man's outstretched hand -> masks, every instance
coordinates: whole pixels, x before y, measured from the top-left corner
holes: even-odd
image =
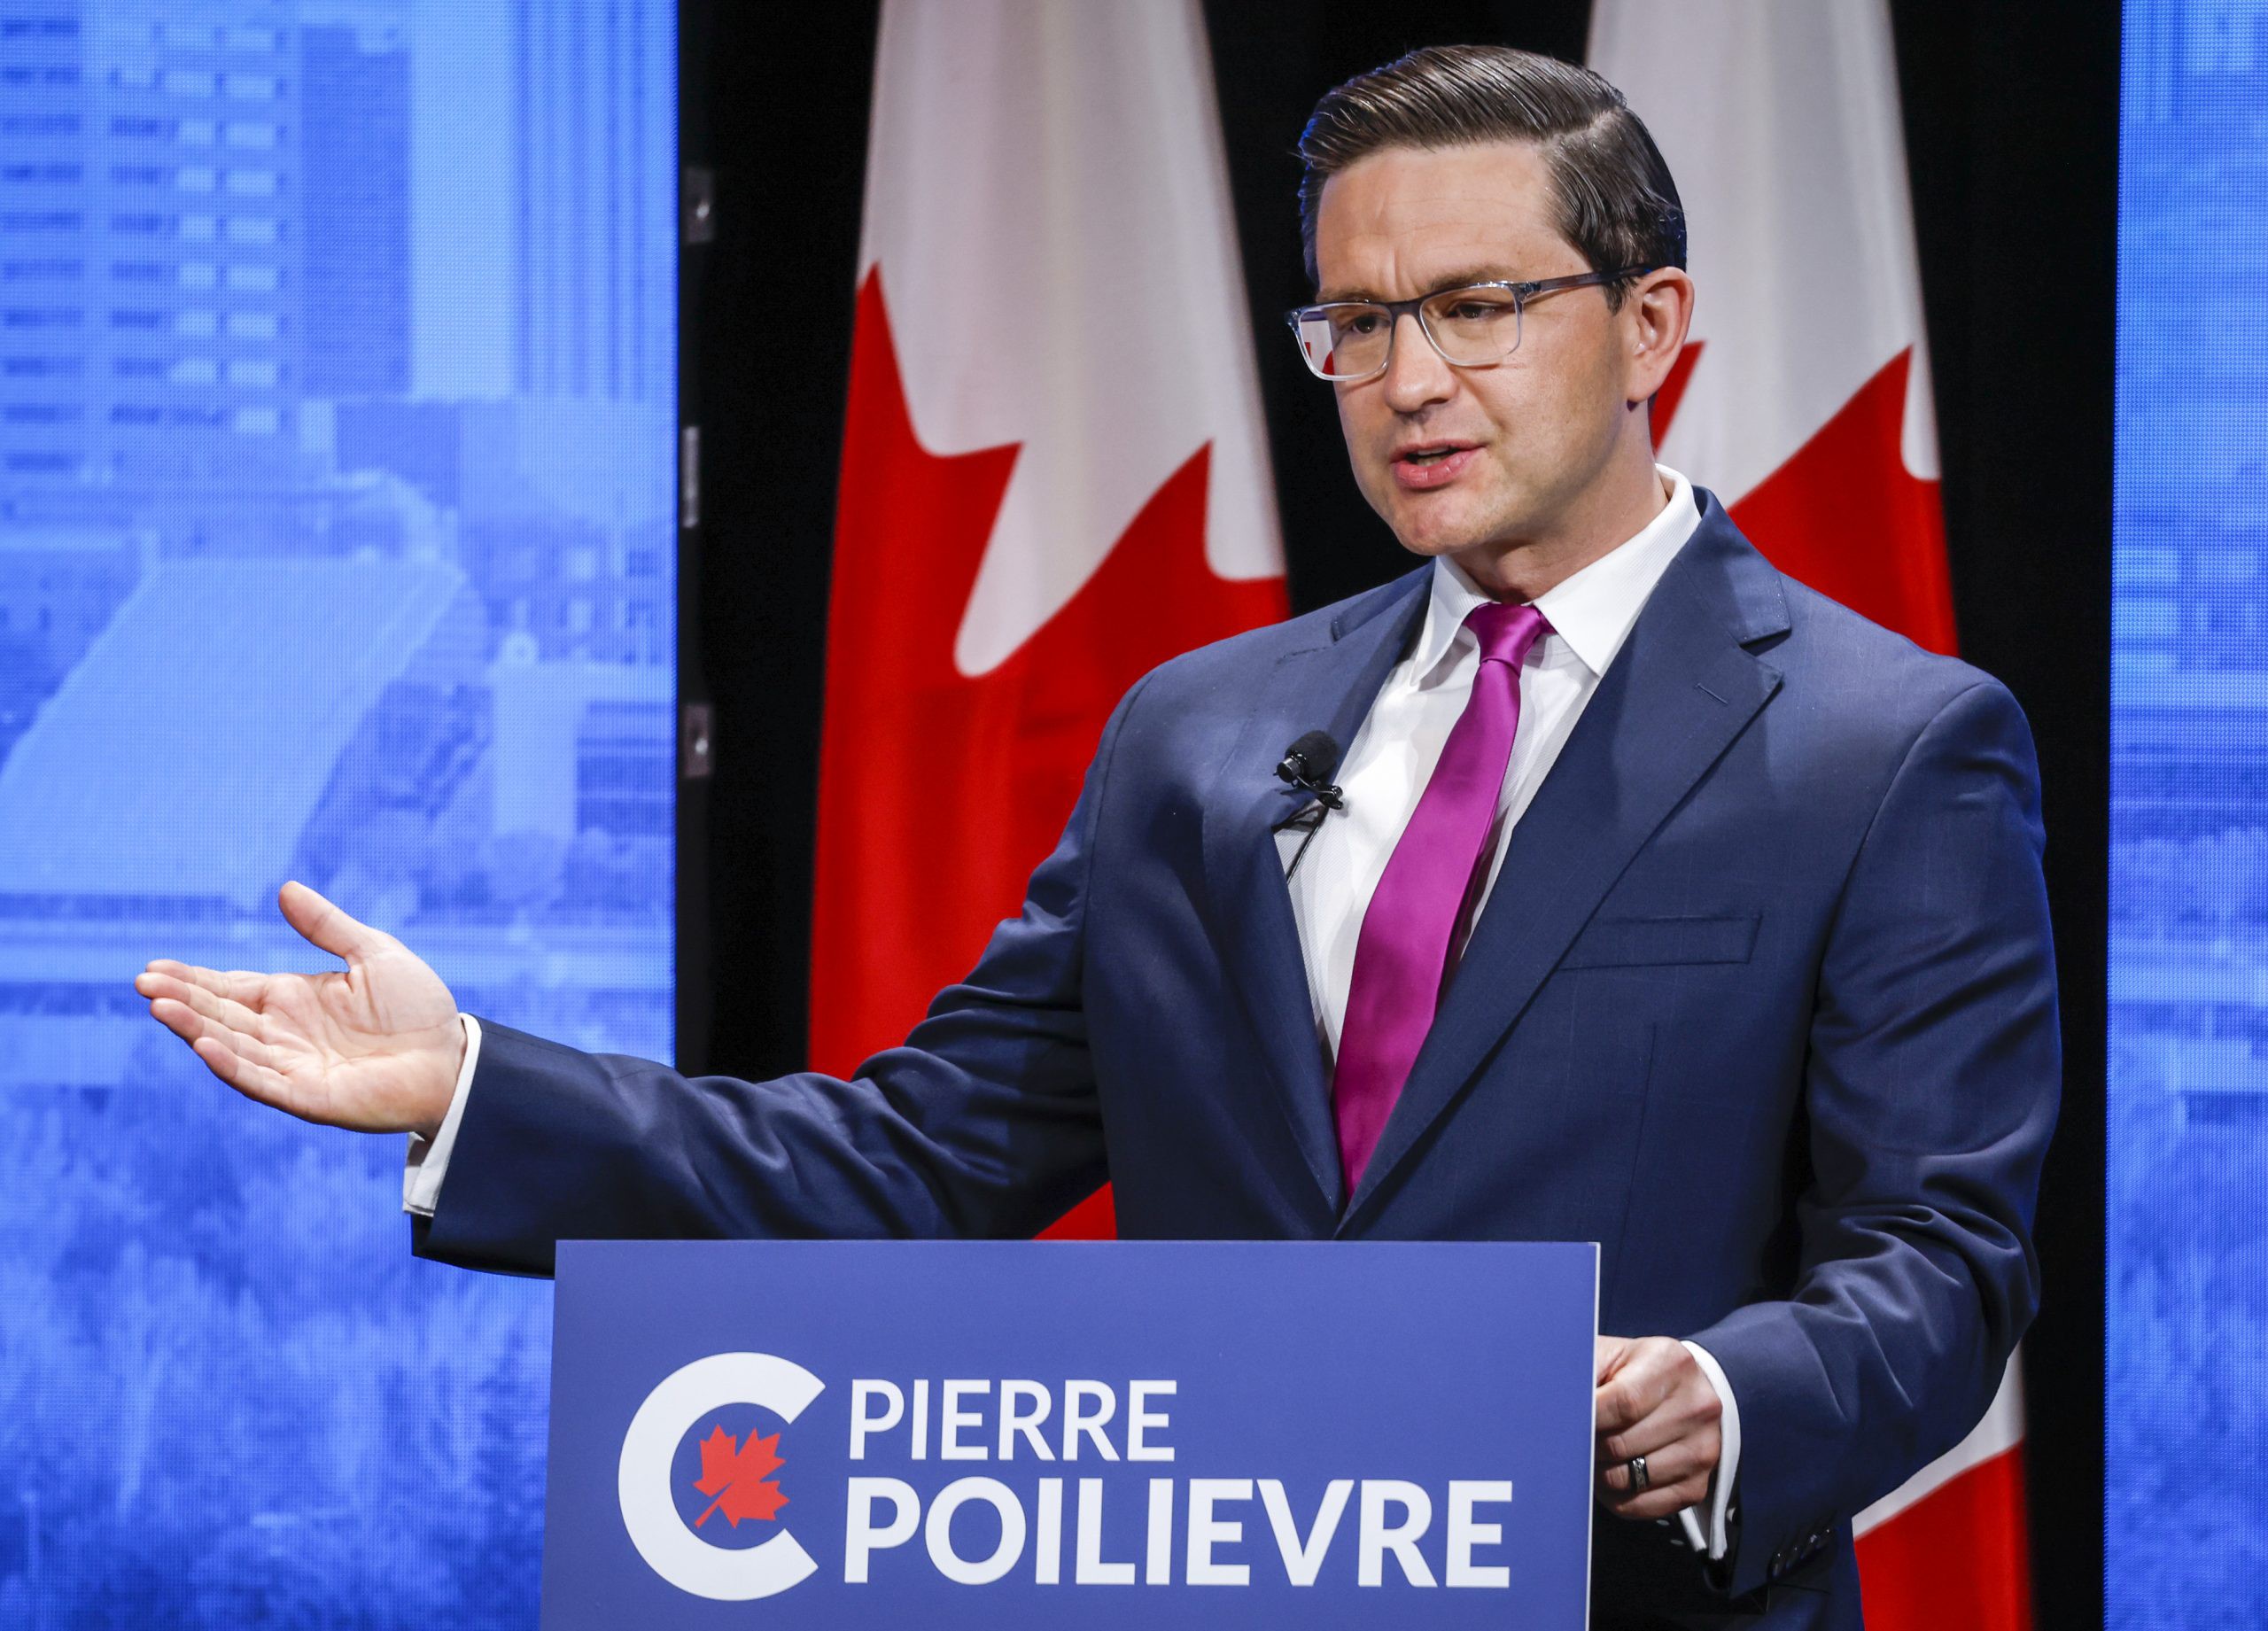
[[[447,1112],[465,1050],[464,1031],[453,995],[433,969],[392,936],[360,922],[306,885],[287,882],[278,894],[285,920],[311,944],[346,960],[346,969],[311,975],[216,971],[164,959],[151,960],[134,982],[156,1019],[182,1037],[216,1076],[245,1096],[311,1122],[367,1131],[415,1131],[431,1137]]]

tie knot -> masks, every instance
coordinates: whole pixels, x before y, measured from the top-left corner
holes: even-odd
[[[1511,604],[1492,602],[1475,608],[1464,621],[1479,641],[1482,662],[1499,661],[1518,668],[1536,640],[1550,629],[1548,620],[1533,604]]]

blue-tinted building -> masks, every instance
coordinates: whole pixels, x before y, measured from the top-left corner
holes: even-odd
[[[2257,1175],[2268,1160],[2268,343],[2256,291],[2268,267],[2268,6],[2258,0],[2127,0],[2120,167],[2114,633],[2106,1439],[2107,1622],[2117,1628],[2251,1624],[2268,1598],[2268,1496],[2242,1479],[2205,1488],[2199,1470],[2249,1464],[2268,1451],[2268,1284],[2262,1274]]]
[[[129,982],[148,958],[314,972],[332,964],[281,923],[274,892],[296,876],[415,946],[471,1010],[586,1046],[670,1057],[674,980],[675,8],[542,0],[82,0],[0,2],[0,1133],[12,1154],[0,1222],[0,1625],[530,1625],[540,1526],[548,1290],[414,1262],[399,1209],[400,1146],[318,1132],[237,1099],[149,1018]]]

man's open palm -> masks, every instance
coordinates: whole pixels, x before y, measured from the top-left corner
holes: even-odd
[[[463,1029],[452,993],[432,969],[392,936],[361,923],[305,885],[288,882],[278,894],[285,920],[312,944],[346,960],[346,970],[307,975],[211,970],[162,958],[150,962],[134,983],[157,1019],[183,1038],[217,1076],[246,1096],[312,1122],[364,1130],[433,1132],[447,1110],[464,1049]]]

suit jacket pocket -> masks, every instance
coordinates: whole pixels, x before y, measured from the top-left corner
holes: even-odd
[[[1576,939],[1558,967],[1567,968],[1690,964],[1745,963],[1751,958],[1760,921],[1760,913],[1709,916],[1595,919]]]

